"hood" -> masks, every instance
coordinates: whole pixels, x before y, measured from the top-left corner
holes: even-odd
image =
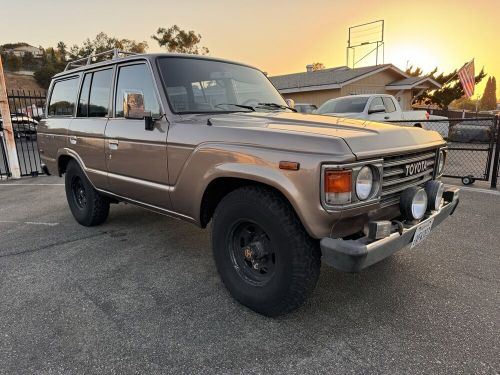
[[[404,126],[373,122],[348,118],[288,112],[253,112],[249,113],[224,114],[211,116],[210,121],[215,126],[259,127],[276,132],[310,135],[332,138],[339,138],[343,139],[357,158],[362,159],[406,152],[420,149],[437,147],[445,143],[442,137],[436,132],[413,127]]]

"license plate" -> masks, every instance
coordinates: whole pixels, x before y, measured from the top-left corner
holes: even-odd
[[[434,219],[432,219],[427,222],[419,226],[416,231],[412,242],[411,247],[412,248],[423,242],[430,233],[432,228],[433,220]]]

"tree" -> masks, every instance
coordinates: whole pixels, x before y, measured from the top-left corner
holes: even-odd
[[[66,44],[62,41],[59,41],[57,45],[57,51],[61,60],[62,61],[66,61],[66,57],[68,53]]]
[[[134,40],[124,39],[119,39],[115,37],[111,37],[101,31],[93,40],[87,38],[81,47],[74,45],[70,48],[69,55],[71,60],[87,57],[93,54],[97,54],[116,48],[127,52],[142,53],[146,52],[148,45],[146,41],[138,42]],[[102,60],[103,58],[96,58],[96,61]]]
[[[462,97],[458,99],[457,99],[450,103],[449,108],[451,108],[461,110],[476,111],[477,105],[477,101],[476,99],[472,99],[465,96]]]
[[[315,62],[311,64],[312,66],[312,71],[317,71],[325,69],[325,65],[323,63],[319,62]]]
[[[179,26],[175,25],[167,29],[159,27],[155,35],[152,35],[151,38],[157,41],[160,47],[166,47],[167,51],[190,54],[200,54],[205,55],[209,53],[209,49],[203,46],[199,47],[202,37],[200,34],[196,34],[193,30],[188,31],[182,30]]]
[[[447,110],[451,102],[464,96],[465,94],[456,70],[448,74],[442,73],[437,75],[437,68],[427,75],[442,85],[442,88],[434,91],[426,91],[419,96],[414,98],[414,102],[424,102],[426,105],[435,104],[441,108]],[[475,76],[475,84],[479,84],[486,75],[483,68],[477,76]],[[417,67],[414,71],[412,65],[409,69],[410,72],[413,72],[414,76],[422,76],[423,69]]]
[[[34,55],[30,52],[25,52],[21,59],[22,61],[22,65],[23,69],[27,70],[33,68],[35,64],[35,60]]]
[[[139,42],[128,39],[119,39],[115,37],[111,37],[101,31],[94,39],[87,38],[84,42],[82,46],[74,45],[68,50],[67,46],[64,42],[60,41],[55,49],[51,47],[45,49],[41,59],[41,67],[35,71],[34,77],[40,86],[47,89],[53,76],[59,72],[63,71],[68,61],[87,57],[93,54],[97,54],[103,52],[116,48],[128,52],[143,53],[149,48],[146,41]],[[105,57],[101,56],[92,61],[103,61]]]
[[[405,73],[412,77],[419,77],[423,75],[423,71],[420,67],[416,67],[414,70],[412,64],[410,67],[406,69]],[[430,72],[429,76],[431,74]],[[437,68],[436,69],[437,71]]]
[[[8,55],[7,60],[7,68],[12,71],[18,71],[22,66],[22,62],[21,58],[17,56],[12,52],[11,51]]]
[[[497,100],[496,95],[496,81],[495,77],[490,77],[487,82],[485,88],[483,95],[481,98],[479,106],[481,110],[495,110],[496,108],[496,104]]]

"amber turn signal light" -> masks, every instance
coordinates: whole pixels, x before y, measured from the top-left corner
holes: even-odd
[[[325,186],[324,187],[326,193],[344,193],[351,192],[352,188],[352,172],[349,170],[325,170],[324,182]]]
[[[286,161],[280,161],[279,163],[279,167],[280,169],[289,170],[299,170],[300,168],[300,163],[296,162]]]
[[[326,204],[334,205],[338,205],[347,204],[351,203],[352,177],[352,170],[325,170],[324,181],[324,196]]]

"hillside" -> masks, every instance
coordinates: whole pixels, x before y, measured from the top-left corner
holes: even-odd
[[[25,92],[29,91],[34,92],[32,91],[39,92],[46,92],[43,88],[39,86],[33,76],[14,73],[12,72],[5,72],[6,83],[8,92],[12,90],[16,91],[19,90],[24,90]]]

